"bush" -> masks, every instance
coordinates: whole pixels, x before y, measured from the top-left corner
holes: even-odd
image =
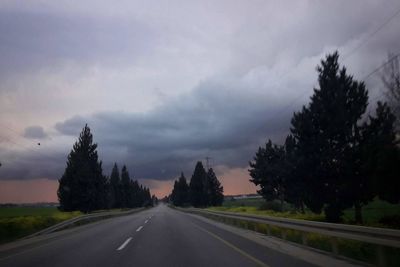
[[[400,229],[400,214],[396,214],[398,215],[391,215],[383,216],[379,221],[379,223],[390,227],[391,228],[393,228]]]
[[[258,210],[272,210],[278,212],[282,211],[281,210],[281,204],[275,201],[266,201],[259,206]]]

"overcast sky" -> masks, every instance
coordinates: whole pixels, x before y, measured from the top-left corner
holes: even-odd
[[[326,54],[339,50],[340,60],[357,79],[361,79],[384,62],[389,52],[400,53],[400,14],[386,23],[400,7],[399,0],[310,1],[170,1],[94,1],[34,0],[28,1],[0,0],[0,145],[0,189],[0,201],[20,201],[12,196],[22,195],[16,188],[41,188],[45,182],[53,190],[65,167],[66,158],[83,126],[87,123],[92,130],[107,175],[113,162],[127,165],[132,176],[146,184],[161,195],[168,191],[172,181],[183,170],[189,179],[196,162],[209,156],[228,193],[250,192],[255,190],[249,184],[246,168],[256,149],[268,138],[281,143],[288,131],[292,114],[308,101],[317,80],[316,66]],[[382,85],[377,74],[365,81],[374,101],[380,97]],[[53,200],[56,194],[52,191],[46,199],[35,196],[30,200]]]

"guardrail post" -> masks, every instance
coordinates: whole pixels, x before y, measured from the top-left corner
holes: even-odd
[[[338,244],[337,239],[336,237],[332,237],[331,240],[331,244],[332,252],[334,255],[338,255]]]
[[[307,233],[306,232],[302,232],[302,243],[303,245],[307,245]]]
[[[380,245],[378,245],[377,248],[377,263],[379,267],[386,267],[387,265],[386,261],[385,252],[384,246]]]

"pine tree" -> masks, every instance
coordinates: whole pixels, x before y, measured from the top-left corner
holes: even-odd
[[[183,173],[181,173],[181,175],[178,180],[174,182],[174,185],[173,190],[171,196],[172,203],[176,206],[185,206],[189,201],[189,186]]]
[[[141,207],[143,204],[143,199],[141,189],[141,187],[137,181],[136,180],[132,182],[133,201],[134,208],[135,207]]]
[[[59,181],[58,196],[60,204],[60,210],[67,211],[79,210],[83,212],[89,212],[93,210],[106,207],[106,190],[107,182],[106,178],[102,173],[102,163],[98,159],[97,148],[97,144],[93,143],[93,137],[88,126],[86,124],[80,135],[78,140],[74,145],[68,157],[66,169],[65,169],[64,173]]]
[[[224,200],[223,189],[223,188],[215,174],[212,168],[210,168],[207,173],[207,184],[208,200],[208,204],[212,206],[221,206]]]
[[[249,173],[252,178],[250,181],[256,185],[258,185],[262,188],[257,192],[261,195],[268,201],[279,199],[283,206],[283,202],[285,195],[285,172],[286,170],[283,165],[285,159],[285,155],[284,150],[282,146],[273,145],[270,139],[266,144],[264,149],[260,147],[254,159],[254,162],[249,162],[250,166]]]
[[[132,201],[133,197],[132,197],[131,180],[129,176],[129,173],[125,165],[124,165],[121,171],[121,207],[124,208],[129,208],[133,206]]]
[[[285,185],[284,183],[285,193],[285,201],[294,205],[294,207],[304,213],[305,188],[307,185],[303,183],[302,178],[305,174],[300,173],[302,170],[304,173],[305,169],[299,168],[299,154],[296,148],[296,141],[292,135],[288,135],[285,141],[284,148],[285,157],[281,169],[284,170],[284,177]]]
[[[319,73],[319,88],[314,89],[314,93],[311,99],[311,103],[300,112],[293,115],[291,132],[296,140],[298,149],[301,153],[300,159],[302,168],[307,170],[307,176],[303,177],[309,188],[305,202],[313,211],[320,212],[323,207],[328,221],[339,222],[344,208],[350,207],[353,202],[349,187],[349,182],[354,174],[350,169],[348,165],[359,139],[359,121],[367,108],[368,94],[364,83],[353,80],[352,76],[348,75],[345,68],[339,68],[338,59],[338,52],[326,57],[317,69]]]
[[[398,203],[400,200],[400,181],[397,176],[400,172],[400,154],[399,143],[396,139],[396,133],[395,124],[396,118],[387,104],[378,102],[375,116],[369,116],[369,122],[364,123],[361,134],[363,142],[362,157],[363,163],[361,172],[365,178],[366,182],[370,184],[368,191],[372,191],[381,199],[393,203]]]
[[[206,183],[207,175],[201,161],[199,161],[196,165],[195,169],[190,182],[189,189],[190,200],[191,204],[195,207],[205,207],[207,204],[207,200]]]
[[[114,208],[120,208],[121,206],[121,184],[119,170],[117,164],[115,163],[112,170],[110,178],[110,197],[111,207]]]
[[[144,206],[149,207],[149,206],[153,206],[152,197],[150,191],[150,189],[146,187],[145,188],[145,201]]]

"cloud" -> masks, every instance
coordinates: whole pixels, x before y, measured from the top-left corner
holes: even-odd
[[[45,132],[43,128],[44,127],[38,126],[30,126],[26,128],[25,129],[23,136],[26,138],[33,139],[44,139],[48,137],[48,136]]]
[[[236,88],[218,81],[201,83],[193,92],[169,100],[145,114],[117,112],[100,112],[85,117],[77,116],[56,124],[55,128],[63,135],[77,136],[87,121],[92,130],[95,140],[99,145],[100,155],[107,164],[111,164],[113,160],[122,161],[128,165],[135,176],[140,178],[161,179],[169,179],[181,171],[190,172],[196,161],[202,160],[207,156],[212,156],[217,163],[232,167],[245,167],[257,147],[267,136],[279,138],[287,131],[292,109],[287,109],[277,113],[281,99],[266,92],[257,92],[252,88],[245,88],[243,82],[237,80]]]
[[[92,17],[67,14],[56,14],[41,12],[34,12],[27,10],[20,10],[0,9],[0,32],[3,37],[0,47],[0,53],[3,59],[0,63],[0,75],[14,76],[15,71],[30,72],[43,69],[59,67],[67,62],[78,62],[85,65],[103,64],[119,66],[134,62],[144,57],[153,50],[157,37],[149,27],[133,19],[109,19],[105,18],[99,19]],[[114,40],[125,40],[120,42]]]
[[[222,166],[220,174],[228,182],[230,176],[245,177],[244,169],[258,147],[268,138],[280,143],[287,134],[292,113],[308,101],[317,80],[315,67],[326,53],[338,50],[342,56],[363,45],[349,57],[339,59],[357,79],[362,78],[385,60],[387,51],[398,52],[399,28],[400,21],[397,17],[370,38],[372,33],[398,8],[398,1],[306,1],[287,2],[281,1],[189,1],[160,1],[152,7],[140,1],[123,1],[118,5],[111,5],[106,1],[91,0],[76,4],[65,1],[15,1],[0,2],[0,57],[0,114],[2,122],[31,138],[40,136],[39,129],[33,134],[24,129],[29,125],[41,125],[51,137],[39,147],[19,145],[0,139],[0,155],[3,165],[0,169],[0,179],[59,178],[64,169],[67,155],[83,126],[88,123],[99,146],[99,154],[104,163],[105,174],[109,172],[114,161],[127,165],[132,175],[137,178],[169,181],[183,171],[189,176],[197,160],[212,156],[214,166]],[[379,95],[379,76],[373,76],[365,82],[374,95]],[[27,140],[15,138],[11,141],[24,144]],[[1,137],[9,138],[3,131]]]

